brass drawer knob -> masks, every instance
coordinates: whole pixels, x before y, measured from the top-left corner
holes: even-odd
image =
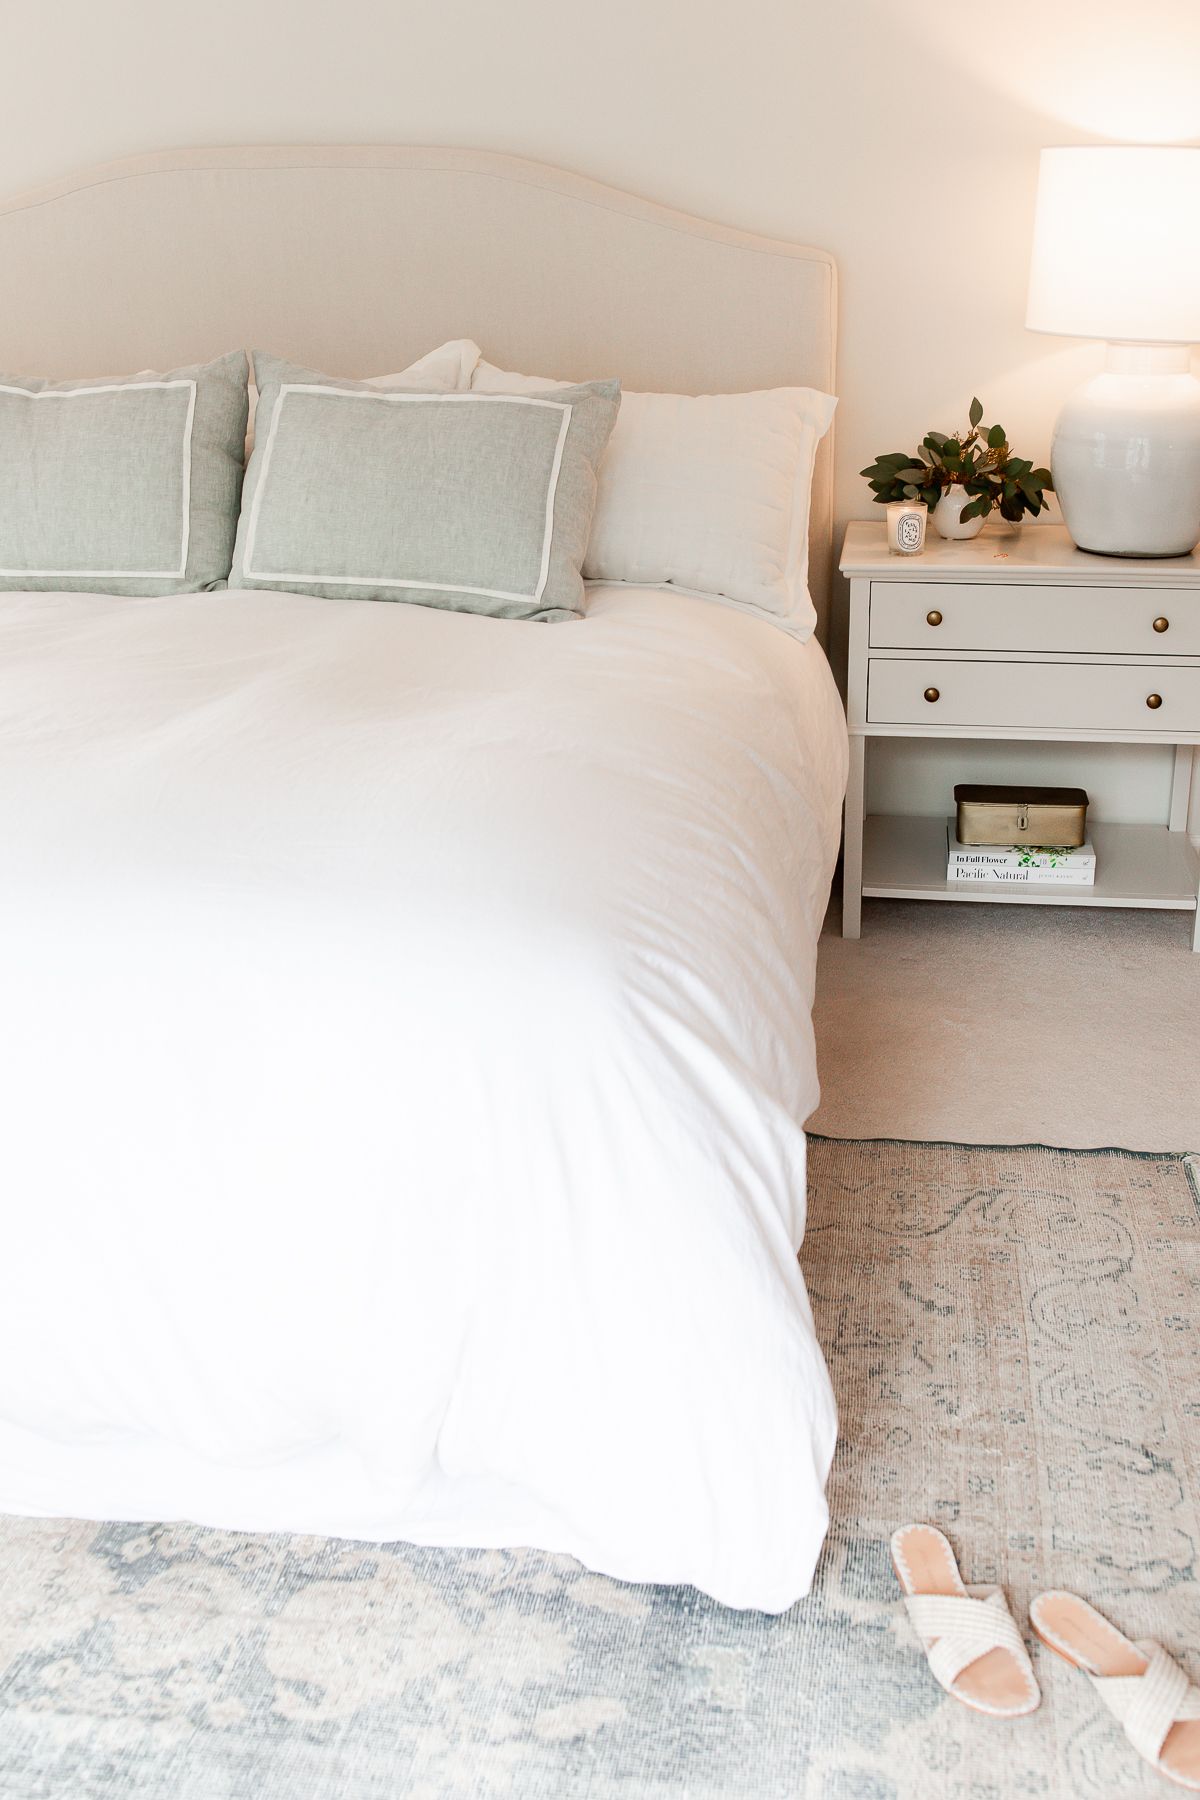
[[[940,692],[938,688],[931,686],[924,689],[924,699],[929,703],[934,703],[938,701],[940,697]]]
[[[1147,707],[1152,710],[1158,710],[1162,705],[1162,696],[1157,693],[1151,693],[1147,698],[1146,703]]]
[[[1153,630],[1157,633],[1161,634],[1166,632],[1169,628],[1169,621],[1166,617],[1160,616],[1153,619]]]
[[[932,627],[940,626],[943,620],[943,614],[939,611],[935,609],[928,612],[926,616],[927,624]],[[1159,629],[1157,622],[1155,628]],[[1163,627],[1165,630],[1165,622]]]

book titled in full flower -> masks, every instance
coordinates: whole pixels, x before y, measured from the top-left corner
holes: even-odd
[[[998,884],[1023,884],[1090,886],[1095,883],[1096,857],[1091,841],[1077,847],[964,845],[957,840],[955,818],[947,820],[947,881]]]

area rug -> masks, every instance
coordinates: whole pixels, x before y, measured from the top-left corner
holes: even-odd
[[[1042,1585],[1078,1588],[1132,1635],[1158,1635],[1200,1678],[1200,1188],[1188,1157],[813,1140],[809,1231],[802,1257],[841,1407],[842,1438],[830,1489],[834,1522],[813,1595],[779,1619],[730,1612],[690,1590],[627,1587],[537,1552],[454,1553],[197,1530],[0,1519],[0,1794],[11,1800],[428,1800],[1003,1800],[1010,1796],[1132,1797],[1164,1792],[1073,1672],[1034,1648],[1046,1701],[1033,1718],[1005,1725],[964,1712],[936,1688],[899,1609],[886,1544],[895,1522],[930,1518],[952,1535],[969,1580],[1002,1580],[1019,1616]]]

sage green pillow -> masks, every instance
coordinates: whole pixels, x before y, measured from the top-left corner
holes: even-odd
[[[404,601],[495,616],[553,621],[580,616],[584,609],[583,563],[595,504],[597,467],[621,401],[617,382],[591,383],[534,396],[380,388],[332,379],[255,352],[254,365],[259,395],[254,452],[248,468],[231,579],[233,587],[279,589],[324,597]]]
[[[221,586],[229,574],[239,508],[248,402],[246,355],[239,351],[213,363],[122,378],[60,382],[0,376],[0,589],[65,590],[127,595],[168,595]]]

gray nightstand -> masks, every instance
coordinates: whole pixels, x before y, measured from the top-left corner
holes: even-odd
[[[888,554],[882,522],[849,525],[840,566],[851,582],[848,689],[851,760],[845,817],[843,936],[860,936],[862,896],[1012,903],[1197,910],[1200,861],[1186,834],[1194,749],[1200,743],[1200,557],[1145,561],[1097,557],[1077,550],[1061,526],[1029,526],[1011,536],[991,529],[968,543],[950,543],[931,536],[925,554],[903,558]],[[1098,856],[1095,887],[978,889],[945,880],[945,817],[863,816],[867,740],[900,737],[1169,744],[1176,748],[1168,826],[1096,824],[1090,828]],[[1200,949],[1199,914],[1192,949]]]

